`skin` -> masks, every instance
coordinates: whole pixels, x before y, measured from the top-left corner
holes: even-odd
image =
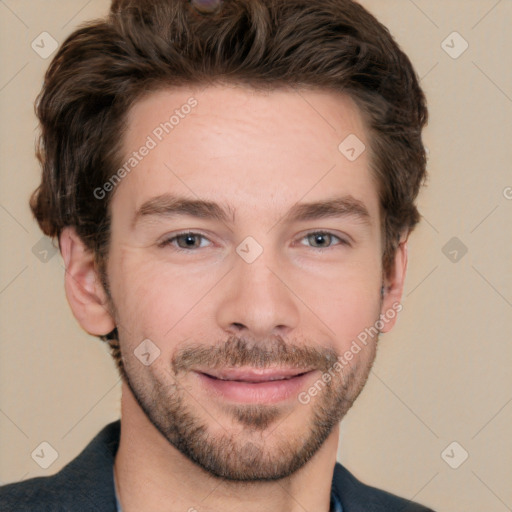
[[[122,384],[122,425],[120,446],[115,461],[115,472],[123,511],[168,511],[271,510],[292,512],[307,509],[327,512],[339,434],[338,424],[363,387],[376,353],[376,336],[306,405],[293,396],[271,403],[241,403],[213,391],[197,373],[198,363],[177,373],[172,366],[181,350],[203,348],[207,362],[234,368],[232,340],[243,341],[249,369],[257,367],[256,356],[267,358],[264,367],[290,367],[278,350],[279,346],[296,347],[302,356],[308,348],[320,354],[301,383],[300,391],[306,391],[322,377],[321,358],[328,354],[343,355],[356,337],[400,301],[407,262],[406,239],[401,240],[392,270],[385,276],[382,267],[383,244],[377,185],[370,170],[368,149],[351,163],[338,149],[340,142],[353,133],[369,148],[370,142],[359,111],[348,97],[333,92],[281,90],[263,92],[227,84],[203,88],[180,88],[155,92],[138,101],[130,111],[124,141],[125,155],[139,148],[156,127],[193,95],[199,104],[117,185],[111,202],[112,228],[107,274],[111,295],[110,300],[101,284],[93,258],[71,227],[64,230],[59,241],[66,266],[66,293],[74,315],[88,334],[108,334],[117,324],[124,366],[130,381]],[[184,410],[209,434],[196,447],[199,453],[218,447],[224,471],[238,471],[239,478],[223,478],[195,463],[177,447],[173,434],[165,429]],[[216,202],[230,211],[225,221],[188,215],[142,216],[133,227],[135,213],[145,201],[164,192]],[[330,199],[350,196],[364,206],[369,216],[345,215],[289,222],[285,215],[296,204]],[[286,474],[287,464],[311,432],[314,415],[323,414],[335,418],[321,442],[290,474]],[[135,357],[134,350],[147,338],[161,351],[149,367]],[[250,235],[264,251],[249,264],[235,250]],[[188,229],[205,237],[192,239],[195,248],[178,251],[178,239],[162,247],[160,243]],[[331,233],[334,237],[318,238],[306,236],[317,231]],[[397,317],[386,321],[380,332],[390,331]],[[256,469],[267,478],[256,480]],[[281,474],[272,469],[279,461]]]

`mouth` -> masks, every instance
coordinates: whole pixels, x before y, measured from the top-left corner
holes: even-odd
[[[213,371],[209,370],[202,373],[212,378],[225,381],[230,381],[256,383],[283,380],[288,380],[302,375],[309,372],[311,370],[285,369],[252,369],[228,369],[217,371]]]
[[[269,368],[265,369],[249,368],[232,368],[230,369],[195,371],[204,389],[210,394],[220,399],[241,403],[263,403],[267,404],[276,403],[296,396],[307,383],[307,379],[314,370],[310,369],[284,368]]]

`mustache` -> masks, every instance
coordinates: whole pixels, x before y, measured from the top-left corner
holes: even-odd
[[[301,370],[318,369],[326,372],[336,362],[338,355],[333,349],[315,346],[306,346],[287,343],[279,336],[268,342],[250,342],[245,338],[233,336],[222,344],[212,346],[196,345],[185,347],[177,351],[172,360],[172,368],[176,374],[200,367],[200,368],[219,369],[227,367],[238,367],[249,366],[261,369],[283,366]]]

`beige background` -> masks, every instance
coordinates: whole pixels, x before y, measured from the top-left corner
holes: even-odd
[[[377,360],[367,387],[343,423],[339,459],[362,480],[431,506],[439,511],[512,511],[512,349],[511,345],[512,305],[512,143],[512,0],[363,0],[363,4],[388,26],[414,63],[428,97],[431,119],[424,139],[430,151],[430,180],[419,201],[424,220],[411,240],[409,273],[400,322],[392,333],[383,336]],[[34,155],[35,119],[32,106],[48,62],[32,50],[31,43],[44,30],[60,43],[80,22],[107,13],[108,0],[1,0],[0,5],[1,66],[0,71],[0,151],[1,173],[0,204],[0,302],[1,308],[0,365],[0,481],[7,482],[54,473],[77,454],[102,426],[119,417],[120,381],[104,345],[80,330],[67,305],[63,287],[63,264],[60,255],[48,252],[44,263],[44,241],[26,203],[40,176]],[[35,463],[30,454],[44,440],[58,451],[58,459],[45,471]],[[456,60],[443,51],[442,42],[456,30],[470,45]],[[470,456],[458,469],[452,469],[440,455],[454,440],[462,446],[448,451],[450,463],[458,462],[464,449]],[[447,243],[454,236],[469,250],[457,263],[446,257],[459,257]],[[463,41],[452,37],[446,39],[452,53],[462,48]]]

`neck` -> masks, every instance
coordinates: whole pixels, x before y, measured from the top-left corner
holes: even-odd
[[[271,510],[278,512],[297,512],[307,510],[329,512],[330,493],[337,449],[339,428],[334,429],[320,449],[303,467],[287,478],[271,482],[229,482],[214,477],[192,462],[171,445],[149,420],[136,401],[127,385],[123,382],[121,406],[121,436],[114,466],[118,495],[124,512],[144,511],[149,512],[217,512],[221,510],[244,510],[248,512]]]

